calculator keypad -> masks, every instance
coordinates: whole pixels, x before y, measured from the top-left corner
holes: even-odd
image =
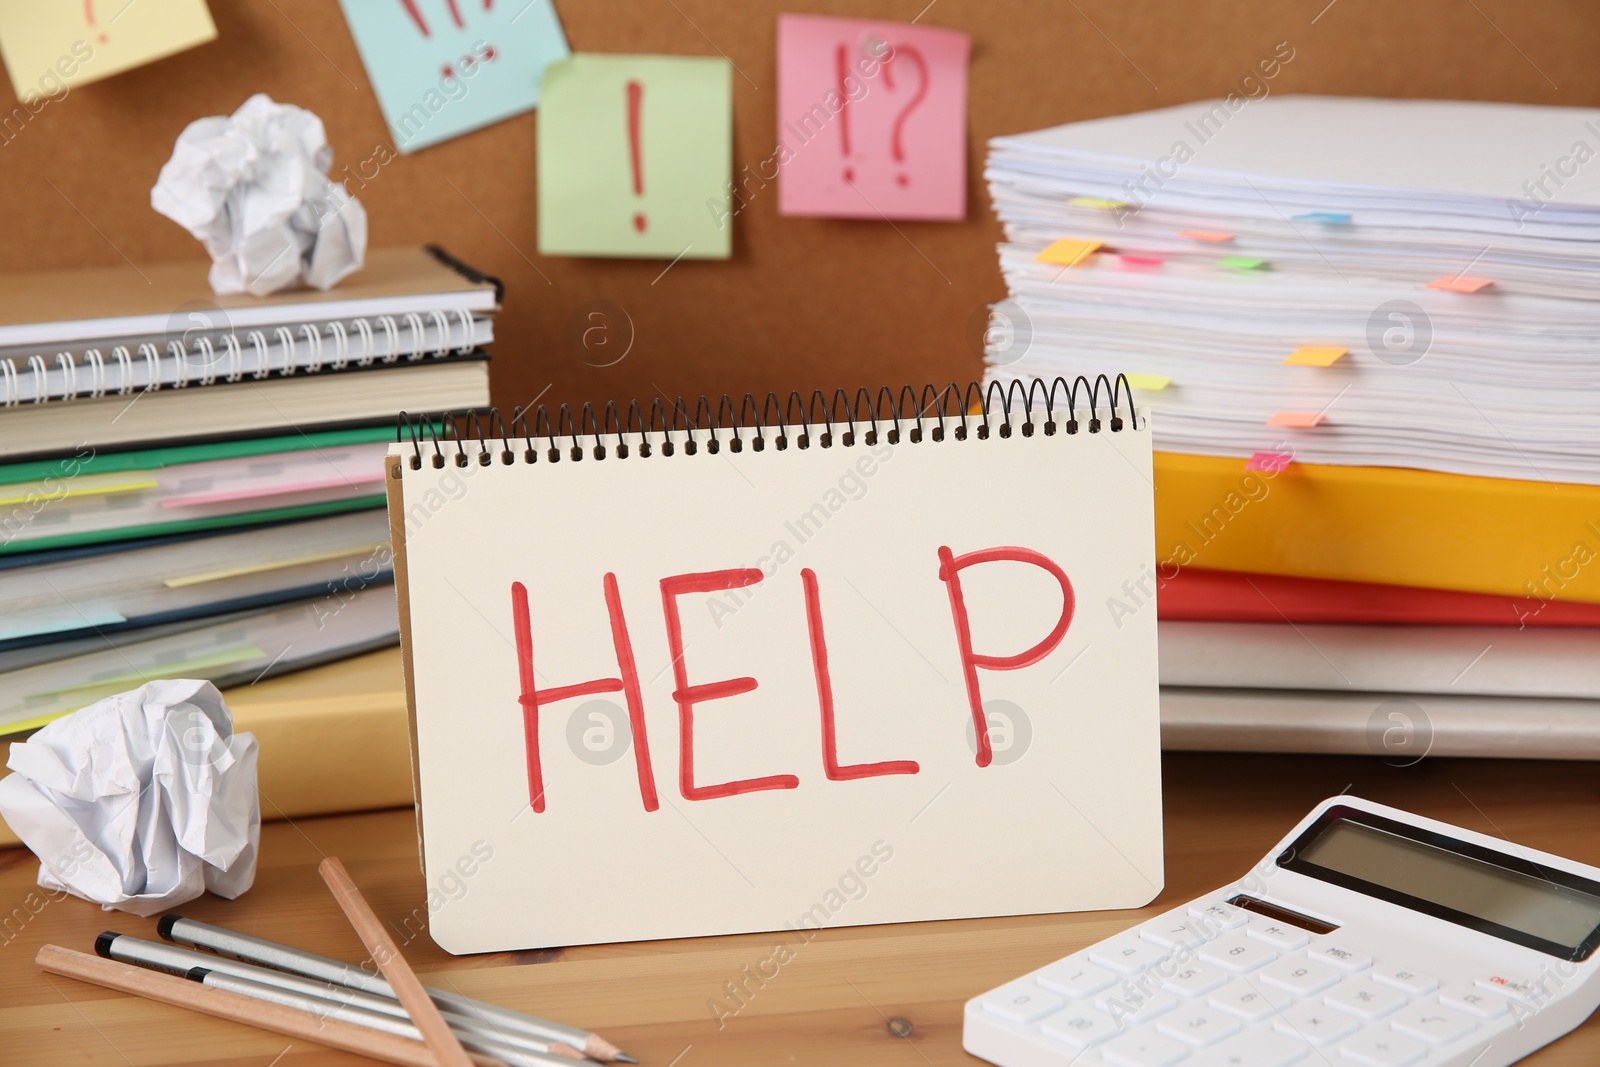
[[[1284,1067],[1305,1060],[1345,1067],[1403,1067],[1432,1061],[1433,1052],[1505,1027],[1511,999],[1537,1003],[1542,992],[1535,983],[1517,975],[1493,975],[1441,985],[1439,978],[1408,967],[1404,959],[1374,958],[1373,948],[1342,932],[1314,934],[1219,901],[1201,901],[1059,961],[987,994],[978,1002],[984,1013],[1028,1034],[1058,1057],[1064,1049],[1077,1067]]]

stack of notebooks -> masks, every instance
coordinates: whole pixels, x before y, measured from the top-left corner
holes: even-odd
[[[986,175],[1006,236],[999,253],[1011,300],[997,310],[986,341],[991,382],[1127,372],[1139,403],[1152,409],[1156,446],[1157,566],[1106,611],[1138,611],[1159,603],[1165,736],[1169,747],[1368,752],[1401,760],[1425,753],[1600,757],[1600,447],[1600,169],[1584,165],[1600,153],[1600,112],[1503,104],[1277,97],[1204,102],[993,140]]]
[[[383,458],[399,414],[480,407],[488,403],[487,352],[500,285],[435,249],[373,251],[364,270],[331,291],[286,293],[263,299],[211,295],[204,264],[19,275],[0,281],[0,620],[0,735],[14,734],[108,695],[162,677],[204,677],[224,686],[243,684],[393,645],[399,640],[383,483]]]

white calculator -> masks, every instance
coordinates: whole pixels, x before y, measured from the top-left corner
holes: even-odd
[[[1600,1005],[1600,869],[1350,796],[1337,796],[1318,805],[1247,877],[970,1000],[964,1009],[964,1048],[1002,1067],[1282,1067],[1303,1062],[1309,1067],[1505,1067],[1573,1029]]]

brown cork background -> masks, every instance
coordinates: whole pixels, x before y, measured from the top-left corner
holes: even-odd
[[[585,260],[539,256],[535,204],[535,112],[386,163],[366,185],[348,184],[369,212],[372,245],[439,243],[508,285],[493,367],[495,401],[508,407],[534,398],[563,402],[970,379],[982,371],[968,334],[974,312],[1004,294],[993,248],[1000,235],[980,176],[987,138],[997,135],[1226,94],[1283,40],[1295,54],[1271,84],[1275,92],[1495,100],[1600,106],[1600,3],[1584,0],[970,0],[776,3],[765,0],[556,0],[572,46],[579,51],[725,55],[734,63],[735,166],[765,159],[775,146],[774,17],[785,10],[909,21],[958,29],[971,34],[967,220],[957,224],[782,218],[773,187],[757,192],[736,220],[731,261],[679,263],[662,276],[665,261]],[[253,91],[311,108],[323,118],[335,153],[334,172],[386,154],[390,138],[339,7],[333,0],[210,0],[220,37],[208,45],[71,92],[46,107],[0,150],[0,270],[125,264],[201,256],[197,242],[148,207],[148,192],[178,133],[195,117],[232,112]],[[627,356],[613,366],[593,367],[570,339],[569,319],[600,299],[625,309],[635,335]],[[14,103],[8,83],[0,91],[7,112]]]

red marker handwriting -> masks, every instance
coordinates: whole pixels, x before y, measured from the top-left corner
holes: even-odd
[[[636,197],[642,197],[644,191],[643,178],[641,132],[641,108],[644,88],[638,80],[629,80],[626,85],[628,115],[627,116],[628,134],[632,172],[633,192]],[[648,224],[645,215],[641,212],[634,215],[632,222],[637,232],[644,233]]]
[[[847,81],[848,73],[848,49],[846,44],[840,43],[836,49],[836,65],[837,89],[840,101],[839,122],[842,155],[846,162],[844,177],[847,182],[854,182],[854,172],[848,161],[851,155],[851,151],[848,107],[850,100]]]
[[[893,63],[902,56],[911,61],[918,71],[919,77],[918,89],[900,111],[892,128],[891,137],[891,156],[897,164],[904,164],[906,158],[903,135],[904,126],[909,116],[922,102],[926,96],[929,86],[928,66],[923,56],[914,47],[906,46],[895,50],[882,67],[885,83],[890,89],[894,88],[893,77]],[[903,187],[909,184],[909,176],[902,171],[896,175],[896,182]]]

